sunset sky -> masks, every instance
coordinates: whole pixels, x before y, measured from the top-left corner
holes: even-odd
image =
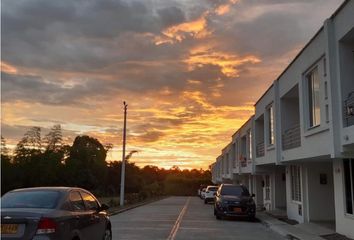
[[[1,37],[2,43],[1,72],[1,116],[2,136],[6,139],[8,146],[13,147],[31,126],[41,126],[43,135],[55,124],[61,124],[66,141],[71,144],[75,136],[85,134],[97,138],[103,143],[111,143],[115,146],[108,156],[108,160],[121,160],[121,153],[123,118],[123,100],[128,102],[128,125],[127,150],[138,150],[131,160],[140,166],[151,164],[167,168],[176,165],[182,168],[207,168],[231,139],[231,135],[253,114],[253,106],[255,102],[326,20],[344,0],[144,0],[1,0]]]

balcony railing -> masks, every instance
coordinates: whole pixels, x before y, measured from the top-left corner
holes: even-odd
[[[256,149],[256,155],[257,157],[261,157],[265,155],[265,153],[264,142],[259,142],[258,144],[257,142]]]
[[[247,157],[246,159],[245,155],[241,155],[240,158],[240,166],[243,167],[247,167]]]
[[[354,91],[350,93],[349,93],[347,98],[344,102],[344,114],[345,126],[348,127],[354,125]]]
[[[282,136],[282,149],[284,150],[296,148],[301,146],[301,139],[300,126],[301,125],[297,124],[292,127],[286,130]]]

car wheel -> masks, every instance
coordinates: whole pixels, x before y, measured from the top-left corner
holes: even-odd
[[[104,240],[112,240],[112,233],[110,229],[108,227],[105,231],[105,233],[103,239]]]
[[[207,198],[206,200],[205,198],[204,203],[207,204],[208,202]]]
[[[252,222],[256,221],[255,220],[255,215],[252,215],[248,217],[248,220]]]

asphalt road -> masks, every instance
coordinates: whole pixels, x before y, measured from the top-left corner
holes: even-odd
[[[250,222],[238,219],[228,220],[216,220],[213,214],[213,204],[205,205],[203,201],[197,197],[171,197],[127,211],[111,217],[113,240],[119,240],[125,239],[130,240],[138,239],[147,240],[155,240],[159,239],[168,240],[179,240],[190,239],[195,240],[200,239],[204,240],[209,239],[238,239],[251,240],[249,239],[273,240],[284,239],[267,228],[259,222]]]

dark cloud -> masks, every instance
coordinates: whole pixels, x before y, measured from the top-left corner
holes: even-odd
[[[77,84],[73,86],[65,86],[65,85],[44,79],[40,76],[7,74],[2,72],[1,76],[2,80],[2,101],[5,103],[15,101],[35,102],[50,105],[71,105],[76,103],[80,103],[80,99],[92,97],[102,94],[108,90],[107,86],[103,85],[96,81],[81,81]]]
[[[96,1],[92,0],[86,1],[81,0],[55,1],[38,0],[30,1],[21,1],[3,0],[2,5],[2,59],[11,64],[29,67],[39,67],[53,69],[61,69],[78,71],[86,70],[86,71],[104,67],[114,61],[123,59],[120,50],[126,47],[118,38],[123,34],[127,38],[126,33],[158,33],[166,27],[184,21],[185,17],[181,9],[174,7],[159,8],[156,15],[153,7],[142,2],[132,1],[127,2],[120,0]],[[142,44],[144,39],[140,39]]]

